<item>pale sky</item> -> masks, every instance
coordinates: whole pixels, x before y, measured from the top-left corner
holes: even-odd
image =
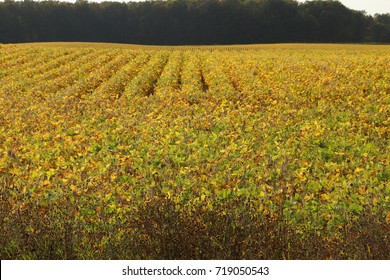
[[[368,14],[373,15],[377,13],[379,14],[390,13],[390,0],[340,0],[338,1],[342,3],[347,7],[355,10],[366,11],[367,13]],[[306,2],[306,0],[298,0],[298,2]]]

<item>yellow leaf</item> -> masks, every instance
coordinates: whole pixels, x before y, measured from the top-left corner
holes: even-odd
[[[328,201],[330,197],[329,196],[328,194],[322,194],[321,196],[321,200],[326,201]]]
[[[364,169],[362,168],[357,167],[354,172],[354,173],[358,173],[364,171]]]
[[[386,216],[386,220],[389,224],[390,222],[390,212],[388,212]]]

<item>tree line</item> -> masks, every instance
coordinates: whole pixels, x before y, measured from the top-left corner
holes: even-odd
[[[52,1],[43,1],[37,2],[29,0],[20,1],[6,0],[0,3],[0,43],[60,41],[108,42],[163,45],[232,44],[302,42],[357,42],[367,42],[390,43],[390,14],[379,14],[371,16],[362,11],[351,10],[337,1],[313,1],[302,3],[292,0],[162,0],[140,2],[110,2],[96,3],[79,0],[75,3]]]

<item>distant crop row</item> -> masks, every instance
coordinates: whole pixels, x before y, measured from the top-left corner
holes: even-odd
[[[184,49],[65,47],[3,45],[0,51],[0,184],[1,258],[349,258],[388,258],[390,250],[389,122],[390,118],[390,52],[386,46],[316,46],[312,49],[291,45],[245,48]]]

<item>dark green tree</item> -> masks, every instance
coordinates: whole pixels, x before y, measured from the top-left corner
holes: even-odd
[[[390,24],[389,15],[368,16],[362,12],[349,9],[337,1],[312,1],[301,4],[294,0],[177,0],[134,2],[123,3],[115,2],[91,3],[84,0],[79,0],[75,3],[48,1],[35,2],[31,0],[20,2],[6,1],[0,3],[0,43],[11,43],[41,41],[89,41],[168,45],[191,44],[233,44],[256,43],[305,42],[364,42],[369,41],[390,43]]]

